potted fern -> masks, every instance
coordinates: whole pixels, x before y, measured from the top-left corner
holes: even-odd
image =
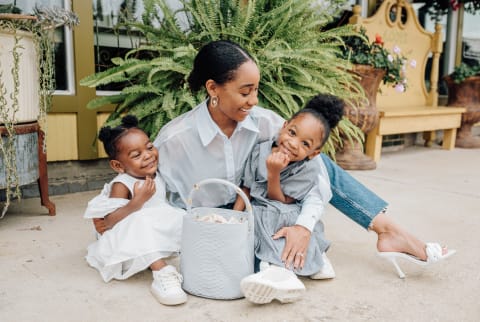
[[[350,25],[326,31],[322,30],[336,12],[340,12],[346,1],[332,1],[329,10],[308,0],[277,0],[237,1],[233,0],[191,1],[181,0],[182,9],[173,10],[165,0],[144,1],[145,12],[141,22],[133,22],[128,26],[139,31],[145,39],[145,43],[138,48],[133,49],[125,56],[112,59],[115,66],[107,70],[84,78],[79,84],[91,87],[124,82],[129,83],[122,91],[115,95],[99,97],[88,103],[88,109],[95,109],[107,104],[117,106],[106,122],[111,125],[117,124],[122,114],[128,113],[136,115],[141,125],[153,138],[165,123],[192,108],[205,98],[205,94],[192,95],[186,81],[198,49],[209,41],[220,39],[228,39],[238,43],[252,54],[261,70],[261,78],[259,92],[259,105],[273,110],[287,118],[303,106],[309,98],[320,92],[334,94],[350,102],[364,95],[353,75],[346,71],[351,65],[338,54],[343,43],[342,37],[355,33]],[[363,133],[345,117],[331,135],[324,151],[334,158],[336,148],[343,143],[339,133],[356,141],[363,141]],[[358,90],[352,91],[345,90],[352,86]]]
[[[51,95],[54,89],[54,52],[52,34],[54,29],[65,24],[73,25],[79,22],[75,14],[64,10],[55,8],[51,9],[45,8],[37,9],[31,14],[22,14],[19,9],[11,5],[1,5],[0,10],[0,182],[0,189],[5,189],[5,202],[0,217],[4,216],[12,198],[21,198],[20,186],[35,181],[38,177],[38,151],[43,150],[44,146],[39,147],[38,132],[43,134],[41,127],[45,128],[46,114],[51,104]],[[54,206],[46,204],[50,214],[54,213]]]

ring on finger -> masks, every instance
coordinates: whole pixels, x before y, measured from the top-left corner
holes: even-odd
[[[304,257],[304,254],[299,252],[300,253],[296,253],[296,256]]]

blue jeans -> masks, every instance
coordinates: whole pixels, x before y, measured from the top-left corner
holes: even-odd
[[[330,203],[336,208],[348,217],[366,229],[367,229],[375,216],[385,209],[388,203],[382,199],[354,178],[347,172],[334,163],[329,157],[322,153],[321,156],[327,170],[329,177],[331,186],[332,196]]]

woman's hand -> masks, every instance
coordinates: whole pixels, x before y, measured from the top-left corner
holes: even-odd
[[[303,226],[299,225],[295,225],[288,227],[284,227],[277,231],[273,237],[273,239],[285,238],[285,246],[281,258],[287,268],[290,268],[292,264],[295,269],[299,269],[303,268],[305,262],[305,258],[309,243],[311,233],[308,229]]]

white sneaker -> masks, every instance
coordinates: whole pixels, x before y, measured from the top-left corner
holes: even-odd
[[[259,266],[259,271],[262,271],[266,269],[271,266],[271,264],[265,261],[260,261]]]
[[[181,284],[183,280],[182,276],[176,270],[174,266],[168,265],[158,271],[153,271],[154,282],[152,282],[151,289],[152,294],[154,295],[161,304],[168,305],[176,305],[184,303],[187,301],[187,296],[181,287]]]
[[[336,277],[336,275],[332,265],[330,261],[326,255],[326,252],[322,254],[323,263],[324,263],[320,271],[310,276],[311,279],[319,280],[324,279],[332,279]]]
[[[288,303],[298,300],[305,293],[305,287],[295,274],[291,271],[281,267],[270,265],[270,266],[255,274],[250,275],[242,279],[240,285],[242,291],[245,297],[250,301],[254,303],[261,304],[269,303],[274,299],[276,299],[282,303]]]

